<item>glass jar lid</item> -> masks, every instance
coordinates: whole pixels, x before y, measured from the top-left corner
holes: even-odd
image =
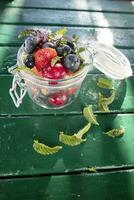
[[[86,51],[81,52],[81,56],[84,58],[85,62],[91,62],[92,60],[92,64],[100,71],[110,78],[114,79],[118,79],[120,80],[128,77],[132,75],[133,74],[130,63],[126,56],[118,50],[112,46],[110,46],[93,41],[89,42],[85,42],[81,45],[83,46],[84,44],[85,50]]]

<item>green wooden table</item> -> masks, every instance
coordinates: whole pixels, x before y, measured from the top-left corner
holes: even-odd
[[[16,64],[16,53],[22,41],[17,38],[19,31],[32,26],[47,27],[55,30],[61,27],[67,27],[70,35],[74,33],[85,39],[96,39],[107,44],[112,44],[125,54],[129,59],[133,69],[134,67],[134,1],[94,0],[70,0],[66,1],[62,0],[24,0],[6,1],[0,1],[0,200],[15,200],[19,199],[32,200],[69,200],[73,199],[110,200],[116,199],[120,200],[134,200],[134,134],[133,130],[134,126],[134,76],[122,81],[116,81],[116,98],[114,102],[110,107],[110,113],[101,113],[97,107],[97,99],[95,97],[99,90],[96,85],[97,78],[104,76],[96,69],[87,75],[80,92],[79,98],[71,105],[64,109],[56,111],[43,109],[31,102],[30,97],[26,96],[21,107],[17,109],[14,105],[9,95],[9,88],[11,87],[12,77],[8,72],[8,67]],[[85,125],[85,120],[83,119],[82,112],[83,107],[92,103],[94,111],[97,116],[100,126],[93,126],[87,136],[87,141],[81,145],[73,148],[64,146],[63,150],[56,154],[46,157],[37,154],[32,148],[33,140],[38,139],[51,146],[59,144],[58,138],[59,130],[64,130],[68,132],[74,132]],[[121,126],[125,127],[125,133],[123,137],[113,139],[103,134],[102,132]],[[95,167],[97,172],[93,173],[89,168]]]

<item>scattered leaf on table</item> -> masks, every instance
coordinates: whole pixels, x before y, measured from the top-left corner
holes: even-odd
[[[96,117],[93,112],[92,107],[91,105],[88,106],[83,109],[83,114],[87,121],[94,124],[99,125],[99,124],[96,119]]]
[[[104,97],[101,93],[97,94],[99,95],[98,98],[99,96],[98,106],[100,111],[109,112],[109,110],[108,105],[109,105],[114,101],[115,97],[115,90],[112,90],[111,95],[110,97]]]
[[[88,168],[89,172],[91,172],[96,173],[97,171],[98,170],[94,167],[90,167]]]
[[[76,134],[72,135],[72,136],[64,134],[64,132],[60,132],[59,140],[63,143],[70,146],[75,146],[81,144],[81,143],[86,141],[86,139],[84,139],[78,138]]]
[[[33,147],[36,152],[43,155],[48,155],[56,153],[61,149],[62,149],[62,146],[58,146],[50,147],[42,143],[39,143],[38,140],[34,140]]]
[[[123,128],[115,128],[117,129],[113,129],[109,131],[104,133],[105,134],[109,136],[115,138],[113,137],[117,137],[123,135],[125,133],[125,129]]]
[[[81,143],[86,141],[86,139],[82,139],[82,136],[90,129],[91,125],[91,123],[89,123],[85,126],[83,126],[85,127],[81,129],[76,133],[70,136],[71,135],[64,134],[64,132],[60,132],[59,139],[61,142],[67,145],[71,146],[75,146],[81,144]]]
[[[104,78],[98,78],[97,86],[101,88],[108,89],[113,89],[113,85],[111,80]]]

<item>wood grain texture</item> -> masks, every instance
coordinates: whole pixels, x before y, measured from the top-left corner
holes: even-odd
[[[26,24],[37,25],[35,24],[44,25],[64,25],[81,26],[102,27],[106,27],[127,28],[133,29],[134,28],[133,21],[133,14],[124,14],[114,13],[116,14],[110,13],[87,12],[81,11],[77,11],[51,10],[45,10],[40,9],[36,10],[32,9],[28,9],[28,10],[20,8],[6,8],[4,9],[0,8],[1,15],[0,16],[0,23],[5,24]]]
[[[69,35],[76,33],[82,39],[94,39],[107,44],[112,44],[123,52],[128,58],[134,68],[134,26],[133,22],[134,6],[134,1],[82,0],[69,0],[63,3],[63,0],[27,0],[14,0],[13,2],[9,1],[0,1],[0,83],[1,87],[0,92],[0,190],[0,200],[22,200],[47,200],[63,200],[73,199],[110,200],[116,199],[127,200],[134,200],[134,170],[125,170],[134,168],[134,150],[133,146],[134,136],[133,132],[134,118],[134,76],[122,81],[114,81],[114,85],[116,90],[116,96],[115,100],[110,106],[110,114],[105,114],[100,112],[97,107],[98,97],[98,92],[103,92],[108,95],[108,92],[97,87],[96,82],[98,78],[102,76],[98,70],[94,70],[89,73],[83,83],[79,96],[74,103],[66,108],[56,111],[44,109],[34,104],[27,94],[20,108],[16,109],[8,92],[12,82],[12,76],[7,74],[8,67],[16,64],[16,54],[23,40],[18,40],[17,36],[20,31],[31,26],[39,26],[55,30],[66,25],[69,30]],[[84,105],[92,104],[100,126],[92,126],[90,131],[84,137],[88,140],[81,145],[73,148],[61,144],[58,139],[60,130],[70,134],[76,132],[80,129],[87,123],[82,115],[82,110]],[[32,147],[34,138],[50,146],[63,145],[63,149],[56,154],[47,157],[37,154]],[[105,131],[120,127],[125,127],[125,133],[123,137],[115,138],[111,138],[104,134]],[[89,173],[81,173],[89,170],[92,167],[96,167],[99,172],[93,174]]]
[[[84,1],[78,0],[69,0],[65,2],[67,3],[63,3],[63,0],[57,0],[59,1],[51,0],[31,0],[25,1],[27,0],[14,0],[12,4],[12,2],[1,1],[0,3],[1,7],[14,7],[35,8],[39,8],[46,9],[44,8],[61,9],[68,9],[66,10],[75,9],[73,10],[97,11],[120,12],[124,12],[133,13],[134,11],[133,2],[127,1],[114,1],[100,0],[102,1],[96,0],[92,1],[88,0],[82,0]]]
[[[87,27],[89,28],[81,27],[69,27],[71,26],[67,27],[68,31],[67,34],[70,36],[72,36],[72,34],[77,34],[80,38],[81,40],[86,39],[90,40],[94,39],[107,44],[112,44],[119,48],[127,48],[131,49],[134,48],[134,32],[133,30],[123,29],[125,30],[120,29],[104,28],[95,28]],[[24,39],[18,39],[18,36],[19,32],[25,29],[31,28],[34,26],[20,25],[10,25],[0,24],[0,45],[5,46],[3,45],[16,46],[20,46]],[[61,28],[61,26],[35,26],[37,27],[48,28],[52,30],[53,31]]]
[[[134,165],[134,150],[133,146],[134,136],[133,132],[134,116],[133,114],[110,114],[106,117],[105,113],[97,116],[97,119],[100,125],[100,126],[93,125],[86,135],[87,141],[84,143],[75,147],[62,146],[64,148],[57,153],[53,155],[49,156],[43,156],[35,152],[32,147],[34,138],[50,146],[61,145],[63,144],[58,141],[59,131],[64,131],[69,134],[73,133],[77,131],[81,128],[87,123],[85,119],[81,115],[77,116],[76,115],[70,116],[40,116],[11,117],[1,117],[0,122],[1,135],[0,136],[0,177],[12,176],[29,175],[42,174],[65,173],[69,171],[74,172],[79,169],[84,169],[88,167],[108,167],[127,166]],[[102,133],[113,128],[118,128],[121,126],[125,128],[125,133],[123,137],[117,138],[111,138]]]

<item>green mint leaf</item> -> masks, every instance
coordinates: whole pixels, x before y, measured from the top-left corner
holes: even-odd
[[[48,35],[48,41],[53,42],[54,38],[54,35],[52,33]]]
[[[105,112],[110,112],[110,111],[107,104],[105,104],[99,103],[98,106],[100,111]]]
[[[31,69],[25,66],[18,66],[15,70],[19,72],[20,71],[24,71],[34,75],[36,75]]]
[[[86,141],[86,139],[82,139],[82,136],[90,129],[91,125],[91,123],[89,123],[85,126],[84,127],[84,128],[79,130],[78,132],[70,136],[71,135],[64,134],[64,132],[60,132],[59,139],[61,142],[69,146],[76,146],[80,144],[81,144],[81,143]]]
[[[63,57],[67,56],[67,55],[66,51],[63,55]]]
[[[77,35],[73,34],[72,39],[73,42],[76,43],[78,42],[79,38]]]
[[[55,57],[51,60],[51,66],[54,66],[57,62],[61,60],[62,57],[57,56]]]
[[[86,139],[84,139],[78,138],[76,134],[72,135],[72,136],[64,134],[64,132],[60,132],[59,139],[61,142],[69,146],[75,146],[81,144],[81,143],[86,141]]]
[[[35,31],[31,29],[27,29],[22,31],[21,31],[18,36],[18,38],[20,38],[32,35],[32,33]]]
[[[91,105],[88,106],[83,109],[83,114],[87,121],[96,125],[100,125],[99,124],[96,119],[96,117],[93,112],[92,107]]]
[[[115,98],[115,90],[112,90],[111,95],[111,96],[106,98],[106,97],[101,96],[101,102],[104,104],[110,105],[114,100]]]
[[[88,123],[88,124],[78,131],[76,135],[78,136],[76,137],[82,138],[85,133],[87,133],[91,126],[91,123]]]
[[[67,30],[67,28],[65,27],[63,28],[58,30],[54,32],[54,35],[57,35],[55,36],[59,35],[64,36],[66,34]]]
[[[83,63],[80,65],[80,69],[81,69],[86,66],[90,64],[88,63]]]
[[[79,54],[80,55],[76,55],[79,57],[82,62],[84,62],[85,61],[83,57]],[[77,54],[77,52],[75,53]]]
[[[99,78],[97,84],[98,87],[106,89],[113,89],[112,81],[108,79],[104,78]]]
[[[115,128],[117,129],[113,129],[109,131],[104,133],[105,134],[109,136],[110,137],[114,137],[112,138],[117,137],[123,135],[125,133],[125,129],[123,128]]]
[[[65,44],[67,44],[67,40],[65,38],[61,37],[62,38],[58,39],[57,44],[56,42],[57,46],[67,45]]]
[[[85,51],[85,48],[83,47],[81,47],[77,49],[77,54],[79,54],[84,51]]]
[[[43,155],[48,155],[56,153],[63,148],[61,147],[63,146],[60,146],[50,147],[42,143],[39,143],[38,140],[34,140],[33,147],[36,152]]]
[[[109,112],[109,110],[108,105],[109,105],[114,101],[115,97],[115,90],[112,90],[111,95],[110,97],[105,97],[100,93],[99,92],[99,97],[98,106],[100,111]]]

